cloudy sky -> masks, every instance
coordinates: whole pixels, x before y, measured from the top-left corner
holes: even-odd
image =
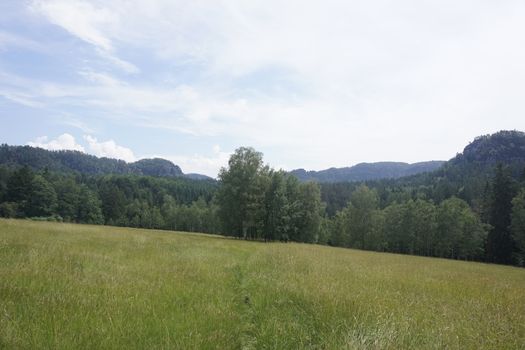
[[[390,160],[410,162],[451,158],[476,136],[504,129],[525,129],[525,2],[521,0],[352,1],[256,0],[133,0],[1,0],[0,13],[0,143],[33,145],[51,149],[74,149],[101,156],[117,157],[129,161],[160,155],[180,165],[185,172],[198,172],[214,176],[237,146],[252,146],[265,154],[265,160],[275,167],[317,169],[352,165],[359,162]]]

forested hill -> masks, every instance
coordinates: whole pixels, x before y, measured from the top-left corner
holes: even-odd
[[[104,157],[100,158],[77,151],[62,150],[60,151],[53,151],[27,146],[11,146],[4,144],[0,146],[0,165],[11,166],[27,166],[35,170],[41,170],[45,169],[55,172],[76,172],[88,175],[123,174],[143,175],[157,177],[186,177],[194,179],[212,179],[204,175],[196,174],[191,174],[185,175],[182,171],[179,166],[174,164],[170,161],[158,158],[148,159],[142,159],[132,163],[128,163],[122,160],[106,158]]]
[[[477,137],[452,159],[444,163],[436,170],[398,178],[378,179],[359,182],[325,182],[321,184],[323,199],[327,204],[327,214],[333,215],[347,204],[352,192],[363,182],[368,186],[378,190],[383,205],[387,205],[395,201],[399,202],[411,198],[426,198],[438,203],[453,196],[459,197],[480,210],[489,189],[488,187],[497,165],[502,164],[513,179],[517,181],[525,180],[525,133],[520,131],[502,131],[489,135],[485,135]]]
[[[352,167],[334,168],[318,171],[307,171],[303,169],[296,169],[289,172],[301,181],[306,181],[313,180],[319,182],[352,182],[388,178],[397,178],[435,170],[445,163],[445,161],[429,161],[410,164],[401,162],[388,162],[360,163]]]
[[[488,165],[504,162],[504,163],[525,162],[525,133],[520,131],[512,130],[514,131],[503,131],[490,135],[479,136],[472,142],[464,148],[463,153],[459,154],[450,161],[455,165],[469,162],[474,163],[482,163]]]
[[[514,130],[509,131],[502,131],[489,135],[480,136],[476,138],[464,148],[463,152],[459,153],[449,161],[430,161],[411,164],[394,162],[361,163],[351,167],[334,168],[318,171],[307,171],[303,169],[292,170],[290,173],[302,181],[314,180],[321,183],[360,182],[387,179],[399,179],[398,183],[403,185],[416,183],[426,185],[437,179],[456,181],[460,179],[490,177],[494,166],[500,163],[508,166],[515,177],[519,177],[525,165],[525,133]]]

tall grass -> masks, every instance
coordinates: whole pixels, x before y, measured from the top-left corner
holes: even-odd
[[[107,349],[113,348],[238,349],[266,348],[275,349],[357,349],[362,348],[393,349],[405,348],[420,349],[525,349],[525,270],[520,268],[333,248],[302,244],[261,243],[240,241],[215,236],[122,228],[9,220],[0,220],[0,348]]]

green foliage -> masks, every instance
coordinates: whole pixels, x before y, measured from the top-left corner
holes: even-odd
[[[487,257],[489,261],[500,263],[508,264],[512,262],[512,256],[514,249],[514,243],[510,231],[512,204],[512,200],[516,193],[515,184],[508,169],[499,164],[492,182],[492,190],[491,195],[489,223],[492,227],[489,233],[487,241]]]
[[[380,197],[380,205],[382,209],[395,202],[404,202],[410,199],[430,199],[437,204],[453,196],[463,199],[472,206],[478,209],[482,209],[486,184],[492,180],[497,164],[502,163],[507,167],[510,175],[513,179],[521,179],[525,173],[525,133],[516,131],[503,131],[493,134],[479,137],[465,147],[463,151],[436,170],[403,177],[395,179],[387,179],[369,180],[364,182],[368,187],[376,189]],[[353,182],[344,182],[342,183],[322,183],[322,200],[327,203],[327,214],[331,217],[345,206],[349,200],[352,192],[361,184]]]
[[[375,222],[379,199],[376,191],[369,188],[363,185],[357,188],[351,196],[350,203],[348,207],[349,213],[348,212],[349,219],[348,223],[350,232],[350,246],[356,248],[367,249],[376,245],[371,240],[374,236]]]
[[[304,242],[318,242],[323,209],[320,198],[320,187],[314,183],[300,183],[296,178],[281,171],[275,171],[263,164],[262,154],[251,148],[238,148],[231,157],[228,164],[228,168],[221,169],[219,176],[220,186],[216,197],[219,215],[223,229],[226,234],[248,239],[281,240],[286,241],[290,240]]]
[[[299,185],[299,188],[297,201],[298,205],[297,212],[296,228],[297,235],[291,238],[296,241],[313,243],[318,241],[321,222],[321,218],[325,209],[321,203],[320,187],[316,183],[312,182],[308,182]]]
[[[13,168],[0,166],[0,217],[33,217],[46,219],[50,218],[73,222],[96,224],[105,224],[151,228],[170,228],[166,221],[162,212],[165,197],[171,197],[175,202],[176,210],[183,219],[184,225],[176,225],[173,229],[199,230],[217,233],[221,231],[211,202],[216,186],[214,182],[201,180],[197,181],[181,178],[158,178],[129,175],[94,176],[52,172],[45,170],[40,173],[34,173],[29,167]],[[199,216],[183,214],[187,207],[196,206],[202,207],[203,202],[206,210],[199,209]]]
[[[485,241],[487,233],[487,227],[481,223],[479,219],[472,211],[466,202],[458,198],[453,197],[441,203],[438,209],[437,218],[437,234],[440,238],[437,242],[435,252],[436,256],[446,257],[458,259],[468,259],[481,258],[483,253],[483,245]]]
[[[55,190],[47,180],[42,175],[35,175],[32,180],[30,187],[31,191],[27,206],[27,215],[31,217],[41,217],[52,216],[55,212],[57,204],[57,196]]]
[[[23,167],[13,172],[11,176],[8,178],[6,192],[6,201],[10,202],[14,202],[18,203],[18,207],[19,211],[18,215],[22,216],[26,215],[28,207],[28,203],[30,199],[32,187],[32,182],[34,175],[32,171],[27,167]]]
[[[123,223],[126,212],[126,207],[127,199],[124,191],[125,187],[124,185],[119,186],[119,184],[109,181],[103,181],[100,186],[99,192],[102,203],[102,212],[104,216],[105,220],[107,224],[111,224],[118,225],[119,223]]]
[[[515,130],[510,131],[501,131],[490,135],[478,136],[473,142],[466,146],[461,157],[457,157],[457,162],[467,161],[468,162],[481,162],[485,163],[489,162],[493,164],[502,163],[510,163],[517,160],[522,162],[523,160],[525,149],[525,133]]]
[[[516,244],[517,251],[515,252],[517,263],[521,266],[525,266],[525,188],[522,188],[518,194],[512,201],[511,228],[512,238]]]
[[[322,183],[353,182],[367,181],[376,179],[389,178],[396,178],[413,175],[418,173],[434,171],[443,165],[444,161],[430,161],[428,162],[422,162],[411,164],[399,162],[389,162],[361,163],[350,167],[338,168],[334,168],[318,171],[307,171],[303,169],[292,170],[290,173],[302,181],[316,181]]]
[[[15,218],[19,212],[18,207],[18,203],[14,202],[3,202],[1,203],[0,204],[0,217],[9,218]]]
[[[77,220],[77,212],[80,205],[83,205],[82,200],[85,200],[85,198],[80,199],[80,186],[76,182],[74,178],[70,177],[60,177],[53,182],[53,186],[57,195],[57,211],[60,216],[64,218],[64,220],[73,222]],[[94,223],[93,221],[88,223]]]
[[[217,195],[217,202],[219,206],[219,213],[225,232],[236,237],[251,237],[256,238],[259,232],[261,219],[263,215],[263,202],[265,191],[265,182],[263,178],[267,175],[268,169],[264,167],[261,153],[256,151],[252,148],[241,147],[235,151],[228,161],[228,168],[222,168],[218,176],[220,185]]]
[[[178,166],[167,160],[158,158],[152,159],[142,159],[138,161],[131,164],[132,169],[137,169],[137,172],[142,175],[157,177],[175,177],[183,175],[182,170]]]
[[[265,205],[266,216],[264,223],[264,240],[276,240],[274,239],[285,240],[290,234],[290,229],[292,225],[293,213],[291,210],[291,204],[289,198],[289,194],[287,190],[285,173],[280,171],[270,173],[270,182],[266,192]]]
[[[76,218],[76,222],[86,223],[91,224],[100,224],[104,223],[104,219],[101,208],[101,204],[96,194],[92,191],[85,185],[79,185],[78,205],[75,211],[77,211]]]
[[[67,150],[56,151],[52,151],[26,146],[11,146],[4,144],[0,146],[0,164],[11,166],[26,166],[38,171],[43,171],[45,168],[52,172],[61,172],[70,173],[75,172],[92,175],[117,174],[123,175],[130,174],[151,176],[174,177],[180,177],[184,175],[178,166],[167,160],[155,158],[156,159],[143,159],[133,163],[127,163],[122,160],[106,158],[100,158],[80,152]]]
[[[420,199],[391,204],[382,210],[378,209],[378,203],[379,199],[376,191],[365,186],[360,186],[355,190],[347,207],[337,213],[332,222],[330,244],[334,245],[371,250],[461,259],[483,259],[483,248],[487,231],[487,226],[481,223],[480,219],[471,209],[465,201],[455,197],[445,200],[438,207],[429,201]]]

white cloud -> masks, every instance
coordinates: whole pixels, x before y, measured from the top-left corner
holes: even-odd
[[[76,143],[75,139],[71,134],[65,133],[55,139],[49,140],[47,136],[38,137],[33,141],[26,144],[33,147],[39,147],[45,149],[54,151],[59,150],[73,150],[78,151],[85,152],[84,147]]]
[[[84,139],[88,144],[90,152],[99,157],[104,157],[121,159],[127,162],[131,162],[135,161],[135,157],[131,149],[121,146],[117,145],[114,140],[110,140],[102,142],[99,142],[96,138],[89,135],[85,135]]]
[[[111,140],[100,142],[94,137],[90,135],[84,135],[84,139],[88,145],[88,151],[81,145],[77,143],[74,137],[71,134],[65,133],[56,138],[49,140],[48,136],[42,136],[37,138],[33,141],[27,143],[27,145],[34,147],[39,147],[44,149],[56,151],[57,150],[74,150],[92,154],[99,157],[104,157],[121,159],[130,162],[137,160],[131,149],[119,145],[118,146],[114,140]]]
[[[63,28],[75,36],[95,46],[107,51],[112,50],[112,44],[110,39],[103,34],[103,28],[108,25],[114,22],[116,18],[110,10],[100,7],[96,7],[90,2],[70,0],[64,1],[60,0],[54,1],[46,1],[38,0],[33,2],[33,9],[47,17],[51,22]]]
[[[92,45],[96,48],[96,52],[102,57],[128,73],[136,73],[140,71],[136,66],[115,56],[114,51],[114,45],[111,38],[105,34],[106,30],[119,25],[119,18],[112,10],[102,6],[98,6],[94,3],[80,0],[34,0],[30,8],[35,12],[44,16],[52,23],[61,27],[72,35]]]
[[[207,175],[211,177],[216,177],[221,167],[223,167],[227,165],[231,152],[222,151],[219,145],[214,145],[211,151],[211,154],[205,155],[196,153],[188,156],[182,155],[162,155],[157,157],[159,157],[171,160],[175,164],[179,165],[184,173],[195,173]]]
[[[125,72],[131,74],[139,73],[140,69],[136,66],[135,65],[116,56],[107,51],[100,49],[96,50],[96,51],[100,56],[108,61]]]
[[[84,70],[77,73],[82,76],[87,80],[100,86],[111,87],[116,87],[122,83],[116,79],[105,73],[96,72],[91,70]]]
[[[57,118],[58,121],[65,125],[71,126],[76,128],[79,129],[85,133],[93,133],[96,131],[78,118],[67,115],[63,115]]]

